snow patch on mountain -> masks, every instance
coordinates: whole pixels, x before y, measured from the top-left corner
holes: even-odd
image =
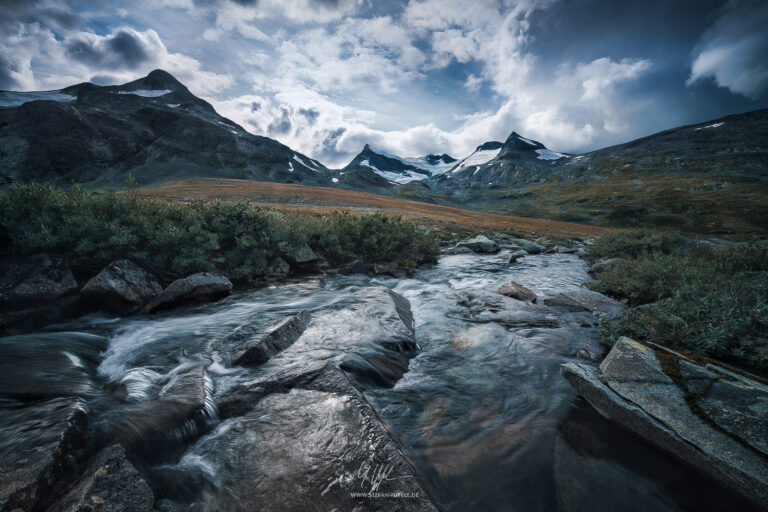
[[[117,91],[116,90],[117,94],[129,94],[136,95],[144,97],[160,97],[168,94],[172,92],[171,90],[167,89],[158,90],[154,90],[140,89],[141,90],[125,91],[121,90]]]
[[[695,128],[695,130],[709,129],[714,128],[718,128],[724,124],[724,122],[719,122],[713,124],[702,127]]]
[[[566,157],[567,155],[546,149],[537,149],[536,152],[539,156],[536,158],[544,160],[557,160]]]
[[[501,147],[489,150],[483,149],[478,149],[469,156],[459,162],[451,172],[456,173],[473,166],[478,166],[487,163],[498,155],[501,150]]]

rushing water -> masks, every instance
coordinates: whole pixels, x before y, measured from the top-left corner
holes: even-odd
[[[700,510],[727,506],[732,498],[715,486],[598,416],[558,374],[561,363],[573,360],[582,347],[596,356],[602,350],[597,340],[597,318],[590,314],[563,313],[557,326],[508,328],[499,323],[473,321],[463,294],[470,290],[493,289],[511,279],[535,291],[541,298],[577,286],[588,279],[586,264],[574,255],[530,255],[509,266],[507,252],[492,255],[456,255],[442,257],[440,263],[405,279],[328,275],[240,293],[213,304],[168,312],[161,315],[119,319],[95,315],[49,329],[50,334],[28,336],[17,342],[45,354],[58,354],[48,367],[30,369],[31,377],[50,396],[77,394],[88,398],[96,424],[95,435],[119,424],[127,407],[134,407],[169,388],[190,368],[204,367],[212,399],[206,406],[206,425],[188,425],[176,434],[178,445],[172,456],[148,463],[150,476],[162,474],[154,484],[166,495],[182,500],[191,489],[173,480],[191,466],[206,469],[206,457],[187,451],[197,434],[210,432],[217,422],[216,402],[227,389],[248,379],[319,360],[361,365],[384,350],[372,340],[371,327],[354,307],[376,286],[385,286],[409,299],[414,316],[420,352],[410,361],[409,370],[392,388],[373,380],[357,382],[417,468],[430,491],[447,510]],[[312,323],[296,343],[256,370],[227,366],[232,349],[226,337],[241,325],[256,323],[267,326],[302,310],[312,311]],[[163,421],[154,410],[145,421]],[[3,400],[18,400],[24,396],[4,396]],[[65,330],[81,334],[54,334]]]

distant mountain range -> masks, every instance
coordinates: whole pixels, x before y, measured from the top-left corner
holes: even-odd
[[[319,162],[299,153],[272,139],[251,134],[235,123],[219,115],[209,103],[191,94],[187,88],[165,71],[155,70],[145,77],[123,85],[104,87],[85,82],[58,91],[36,92],[0,92],[0,185],[31,180],[68,184],[73,181],[99,186],[116,185],[130,172],[139,183],[149,184],[180,177],[223,177],[325,185],[333,183],[327,169]]]
[[[159,69],[143,78],[123,85],[105,86],[84,83],[56,91],[34,92],[0,91],[0,187],[19,181],[33,180],[63,184],[81,182],[93,188],[118,186],[129,172],[144,186],[174,179],[197,177],[235,178],[334,187],[472,208],[484,211],[615,226],[654,225],[707,233],[768,233],[768,108],[664,131],[634,141],[579,155],[559,153],[513,131],[504,142],[487,141],[461,160],[444,153],[405,158],[366,145],[344,169],[332,169],[272,139],[251,134],[217,113],[210,104],[195,96],[171,75]]]

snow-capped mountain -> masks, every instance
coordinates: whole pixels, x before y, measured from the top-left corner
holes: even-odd
[[[223,177],[331,186],[333,177],[321,163],[305,156],[272,139],[251,134],[235,123],[219,115],[209,103],[193,95],[186,87],[165,71],[155,70],[144,77],[122,85],[106,86],[84,83],[56,91],[32,92],[0,92],[0,186],[19,181],[42,181],[60,183],[78,182],[118,186],[129,172],[143,185],[170,179],[196,177]]]
[[[456,164],[456,159],[446,154],[439,155],[431,154],[420,157],[400,157],[384,151],[374,149],[367,143],[363,149],[342,171],[348,171],[362,169],[369,169],[380,176],[393,183],[402,184],[418,180],[424,180],[430,177],[442,174],[449,171]]]
[[[458,172],[484,164],[496,157],[501,150],[503,143],[496,141],[489,141],[477,147],[475,151],[467,157],[458,162],[458,164],[454,165],[451,170],[452,173]]]

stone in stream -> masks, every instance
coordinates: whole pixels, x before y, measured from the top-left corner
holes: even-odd
[[[35,256],[25,257],[14,256],[6,258],[0,262],[0,304],[5,308],[18,308],[29,305],[43,304],[75,293],[78,288],[77,282],[69,266],[63,260],[53,259],[44,253]]]
[[[338,273],[346,275],[357,274],[366,274],[373,271],[374,267],[372,264],[368,264],[364,263],[359,260],[354,260],[341,266],[337,270]]]
[[[299,314],[290,316],[277,324],[269,327],[264,332],[253,332],[247,328],[240,328],[230,335],[227,340],[231,342],[247,339],[245,347],[236,353],[232,361],[232,365],[247,366],[257,366],[264,363],[273,355],[283,350],[295,342],[305,330],[310,320],[310,313],[302,310]]]
[[[186,303],[217,300],[230,294],[233,286],[229,279],[222,275],[202,272],[174,281],[158,295],[151,300],[143,309],[147,312],[152,312],[177,306]]]
[[[84,300],[100,309],[123,314],[138,310],[153,298],[164,291],[157,278],[129,260],[118,260],[111,263],[85,284],[80,293]]]
[[[510,242],[517,245],[522,249],[526,251],[531,254],[539,254],[543,252],[546,248],[542,245],[535,242],[523,239],[517,238],[510,238],[509,241]]]
[[[303,265],[312,263],[318,261],[320,258],[305,242],[290,251],[284,255],[285,260],[292,265]]]
[[[87,411],[86,403],[79,398],[59,398],[22,407],[0,407],[0,477],[0,509],[4,511],[21,510],[27,511],[43,510],[73,481],[80,466],[78,460],[84,444],[83,434]]]
[[[768,414],[768,387],[755,379],[720,369],[715,365],[701,366],[677,353],[621,337],[599,368],[583,363],[568,363],[561,366],[561,373],[599,413],[647,440],[761,507],[768,503],[768,456],[766,449]],[[702,380],[710,381],[706,386],[699,386]],[[693,381],[695,387],[691,389],[688,384]],[[659,356],[665,361],[662,367]]]
[[[514,263],[520,259],[521,258],[529,254],[527,251],[523,250],[517,250],[509,254],[509,264]]]
[[[65,495],[49,508],[47,512],[140,512],[153,510],[154,495],[150,487],[126,457],[124,450],[120,445],[114,445],[102,450],[88,462],[79,480]]]
[[[497,242],[483,235],[480,235],[473,238],[461,241],[455,247],[465,247],[477,253],[493,253],[498,252],[499,248]]]
[[[497,293],[485,290],[465,290],[457,293],[458,305],[467,309],[462,314],[462,318],[467,321],[479,323],[495,322],[510,328],[531,327],[560,327],[560,321],[557,314],[553,309],[546,306],[529,304]]]
[[[448,255],[467,254],[473,252],[467,247],[465,247],[448,247],[441,250],[441,254]]]
[[[282,511],[311,510],[371,510],[432,511],[437,509],[412,465],[396,443],[371,406],[340,369],[330,364],[320,363],[273,378],[269,385],[249,384],[259,390],[249,403],[242,402],[236,412],[241,415],[224,421],[214,433],[198,442],[181,461],[182,466],[188,461],[203,460],[209,470],[216,474],[217,485],[205,491],[189,509],[198,512],[243,509]],[[367,493],[406,493],[409,497],[374,497]]]
[[[513,281],[508,281],[496,290],[496,293],[515,299],[522,301],[529,301],[535,304],[537,297],[535,293],[529,289]]]
[[[560,308],[574,312],[589,312],[612,316],[617,314],[624,308],[623,304],[597,292],[583,288],[580,288],[559,293],[553,297],[543,300],[544,304],[548,306]]]

